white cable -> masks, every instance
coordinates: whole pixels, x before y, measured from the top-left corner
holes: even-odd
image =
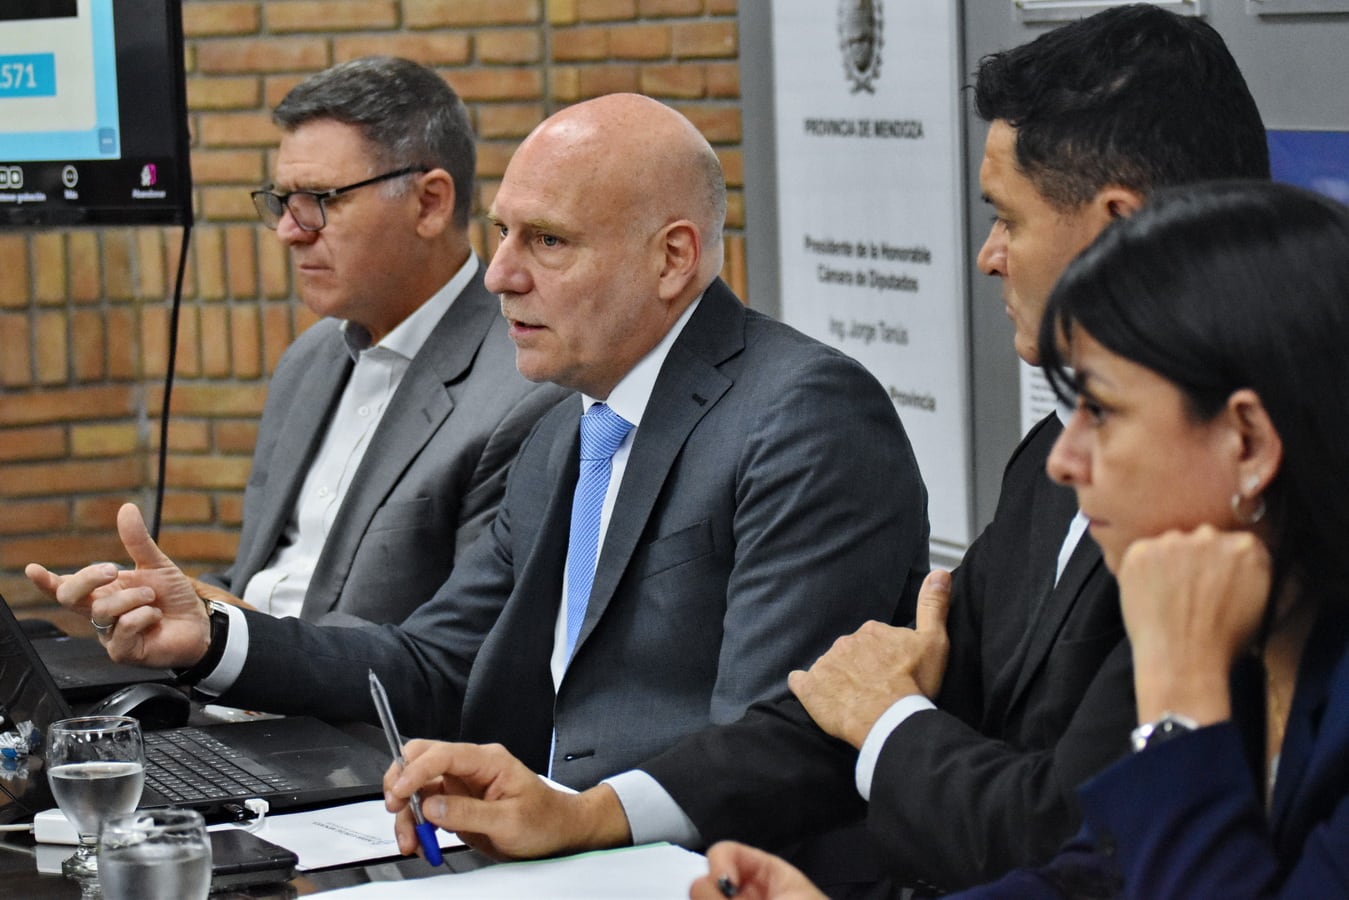
[[[245,830],[256,833],[261,830],[265,822],[266,816],[269,811],[269,803],[265,799],[257,798],[252,798],[245,801],[244,807],[254,813],[255,817],[249,824],[245,826]]]

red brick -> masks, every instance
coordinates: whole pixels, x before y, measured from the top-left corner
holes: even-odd
[[[83,382],[101,380],[105,375],[107,370],[105,349],[105,316],[103,311],[84,309],[74,311],[71,322],[74,378],[78,381]]]
[[[553,60],[568,62],[597,61],[605,59],[609,54],[610,29],[603,27],[591,26],[559,29],[552,34],[551,53]]]
[[[48,459],[59,459],[67,456],[66,429],[58,425],[46,425],[30,427],[6,428],[0,434],[3,438],[0,442],[0,461],[30,461]]]
[[[279,141],[280,131],[271,120],[269,113],[258,112],[206,113],[198,116],[200,141],[208,146],[224,148],[251,147],[272,147]]]
[[[141,472],[139,462],[133,459],[105,459],[107,460],[67,461],[28,464],[12,464],[0,469],[0,494],[19,497],[29,497],[67,494],[88,491],[92,484],[104,490],[133,488],[139,485]]]
[[[98,233],[90,230],[73,231],[68,234],[69,284],[71,298],[80,303],[94,303],[102,298],[101,272]]]
[[[576,7],[578,19],[585,21],[603,21],[629,20],[637,18],[637,5],[636,0],[578,0]]]
[[[219,304],[214,304],[201,309],[201,329],[206,338],[203,343],[202,352],[202,366],[204,376],[208,378],[221,378],[230,375],[230,356],[228,322],[228,308]]]
[[[720,99],[726,99],[738,101],[740,94],[739,65],[735,62],[715,62],[704,65],[706,76],[709,97]]]
[[[311,73],[301,74],[276,74],[267,76],[264,81],[264,94],[263,105],[269,111],[275,108],[290,90],[292,89]]]
[[[308,71],[326,68],[330,63],[327,42],[324,38],[264,38],[240,40],[228,39],[198,44],[196,48],[197,70],[203,73],[256,73]]]
[[[94,560],[122,561],[126,559],[126,552],[114,532],[91,534],[59,534],[37,538],[11,538],[0,544],[0,568],[18,568],[30,562],[37,561],[51,569],[67,571],[82,567]]]
[[[487,64],[514,64],[537,63],[542,55],[541,33],[533,29],[517,29],[479,31],[476,37],[476,55],[479,62]]]
[[[133,249],[132,238],[135,232],[127,229],[104,231],[102,244],[104,256],[105,294],[112,299],[134,299],[137,295],[134,284],[133,272],[135,268],[132,264]]]
[[[468,35],[460,32],[430,32],[409,34],[363,35],[334,39],[334,62],[341,62],[372,55],[389,55],[409,58],[429,66],[442,65],[462,65],[470,60],[470,40]]]
[[[26,305],[31,295],[29,280],[29,243],[25,236],[17,234],[0,235],[0,306],[9,307],[21,307]]]
[[[221,383],[199,382],[195,383],[183,383],[176,386],[173,395],[173,411],[175,415],[216,417],[221,416],[259,415],[262,411],[266,390],[265,385],[255,383],[234,385]],[[150,410],[157,413],[161,392],[157,389],[152,392],[147,405]]]
[[[265,23],[268,30],[277,33],[310,31],[317,32],[350,31],[369,29],[385,29],[395,27],[398,17],[396,4],[387,0],[325,0],[318,2],[311,0],[284,0],[284,2],[268,2],[265,7]]]
[[[32,384],[31,332],[29,318],[26,313],[0,313],[0,377],[0,385],[7,387],[26,386]]]
[[[230,353],[229,364],[234,377],[242,379],[255,379],[261,375],[261,348],[259,336],[259,310],[255,304],[235,305],[230,310],[230,317],[228,325],[230,340]]]
[[[231,226],[227,228],[225,245],[230,295],[238,297],[251,297],[256,296],[258,285],[256,244],[259,232],[263,230],[259,224],[247,226]],[[273,242],[277,240],[264,230],[263,239]]]
[[[212,422],[212,433],[214,437],[214,447],[219,452],[251,455],[255,448],[258,431],[258,422],[254,420],[237,420],[225,419]]]
[[[737,52],[737,34],[734,22],[708,22],[678,23],[673,26],[673,51],[676,58],[734,58]]]
[[[24,394],[0,394],[0,425],[26,425],[65,422],[69,420],[85,420],[104,419],[128,416],[137,413],[136,395],[132,388],[122,385],[86,386],[76,389],[59,389],[35,391]]]
[[[163,523],[168,524],[209,524],[212,520],[212,505],[209,495],[199,492],[186,492],[166,490],[163,505]]]
[[[203,571],[220,569],[232,561],[237,548],[238,534],[232,529],[217,530],[185,529],[178,528],[166,532],[163,537],[163,548],[190,574],[198,574]]]
[[[49,231],[33,235],[32,246],[34,259],[33,278],[33,296],[38,302],[46,304],[62,303],[66,298],[67,257],[62,233]]]
[[[188,107],[192,111],[250,109],[257,107],[261,93],[261,82],[256,76],[237,76],[233,77],[211,76],[199,76],[187,79],[186,90]]]
[[[166,463],[166,483],[181,488],[213,489],[222,488],[234,488],[241,489],[246,485],[250,464],[249,457],[219,457],[185,456],[171,452]]]
[[[454,88],[466,102],[476,102],[492,100],[531,100],[540,96],[543,86],[543,80],[540,72],[524,69],[498,68],[484,68],[455,72],[453,79]]]
[[[69,373],[68,336],[68,319],[66,313],[61,311],[43,311],[36,314],[34,340],[36,352],[36,371],[38,383],[46,384],[65,384]]]
[[[237,527],[242,524],[243,514],[243,493],[227,493],[221,492],[215,494],[215,505],[219,521],[223,524]]]
[[[736,149],[722,149],[717,150],[727,184],[733,187],[744,186],[744,160],[743,151]]]
[[[117,306],[109,309],[106,313],[107,349],[107,374],[110,379],[127,380],[137,376],[139,370],[140,354],[135,310],[126,306]]]
[[[207,453],[210,448],[209,436],[210,432],[209,422],[201,419],[189,419],[176,414],[170,419],[168,440],[171,451],[179,453]],[[160,424],[156,422],[155,427],[151,429],[147,445],[149,450],[157,453],[160,446]],[[175,393],[175,409],[178,407]]]
[[[24,501],[6,499],[4,516],[0,516],[0,534],[12,535],[63,530],[68,527],[70,519],[68,507],[66,501],[49,499]],[[6,600],[12,600],[6,591]]]
[[[286,297],[290,295],[290,272],[291,266],[288,253],[280,241],[271,236],[265,236],[258,249],[258,258],[260,279],[263,295],[270,298]]]
[[[131,454],[140,448],[140,437],[138,427],[130,423],[115,423],[113,424],[89,424],[72,426],[70,438],[72,457],[80,458],[103,457],[122,457]]]
[[[547,16],[549,23],[555,26],[561,26],[574,24],[578,21],[577,0],[547,0]]]
[[[525,24],[540,21],[541,7],[539,0],[441,0],[403,0],[404,21],[407,26],[413,28],[438,28],[491,25]]]
[[[162,299],[167,296],[164,261],[164,244],[162,232],[156,229],[143,228],[136,232],[136,253],[139,261],[138,272],[138,298],[144,301],[153,301]]]
[[[268,303],[263,306],[261,330],[263,354],[263,368],[265,373],[270,374],[275,368],[281,356],[293,340],[295,333],[292,323],[292,310],[289,303]]]
[[[647,60],[668,58],[672,47],[672,38],[671,29],[665,25],[638,24],[627,26],[617,26],[610,29],[610,47],[612,55],[619,59],[630,59]]]
[[[225,35],[236,35],[254,33],[258,30],[260,19],[258,4],[251,2],[188,2],[183,5],[183,25],[185,36],[191,38]]]
[[[545,116],[544,106],[537,103],[504,103],[500,104],[487,104],[480,107],[477,116],[477,132],[480,139],[507,138],[520,139],[527,135]]]
[[[741,119],[738,107],[728,105],[680,104],[675,107],[692,122],[710,143],[719,144],[737,142],[741,139]]]
[[[591,98],[615,92],[635,92],[640,90],[640,70],[635,65],[609,65],[584,68],[580,72],[580,89],[582,98]]]
[[[640,91],[652,97],[663,98],[695,99],[702,97],[706,93],[704,75],[700,65],[680,64],[643,66],[640,75]]]
[[[239,186],[229,187],[204,187],[200,189],[202,215],[205,219],[215,222],[240,221],[257,221],[257,214],[249,191]]]
[[[199,186],[205,184],[226,184],[243,185],[250,190],[263,184],[267,177],[264,162],[264,152],[260,150],[224,150],[211,149],[194,151],[191,158],[193,180]]]
[[[703,0],[639,0],[638,14],[642,17],[658,18],[663,17],[694,16],[703,12]]]
[[[194,249],[193,256],[197,277],[197,291],[200,298],[210,300],[219,300],[226,296],[223,228],[211,226],[201,226],[194,231],[193,238]]]

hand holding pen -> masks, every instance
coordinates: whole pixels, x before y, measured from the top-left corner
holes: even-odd
[[[405,765],[402,750],[401,740],[385,690],[374,672],[369,670],[370,691],[395,763],[401,768]],[[435,826],[427,821],[423,815],[419,796],[414,793],[409,798],[409,802],[415,822],[415,830],[428,863],[438,867],[443,861]]]

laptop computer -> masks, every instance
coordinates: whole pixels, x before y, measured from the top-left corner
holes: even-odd
[[[231,807],[255,796],[267,800],[273,812],[381,796],[383,775],[390,762],[388,751],[311,717],[283,717],[237,723],[168,729],[146,733],[146,783],[140,807],[178,806],[198,809],[211,821],[237,817]],[[11,756],[0,751],[0,822],[17,821],[54,806],[43,759],[44,738],[51,723],[75,714],[6,602],[0,596],[0,736],[31,728],[37,737],[35,749],[26,756]],[[189,772],[189,755],[212,754],[205,776]],[[370,727],[372,739],[380,734]]]
[[[147,683],[173,684],[175,677],[171,671],[127,665],[114,662],[96,638],[54,635],[30,638],[34,648],[65,698],[73,703],[98,700],[130,684]]]

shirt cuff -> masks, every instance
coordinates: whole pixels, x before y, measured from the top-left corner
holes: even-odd
[[[663,787],[648,773],[634,769],[605,779],[601,782],[608,784],[616,793],[627,818],[634,845],[664,841],[692,849],[699,849],[705,844],[695,825]]]
[[[241,608],[231,605],[225,605],[225,610],[229,618],[229,627],[226,639],[226,646],[221,659],[215,668],[202,679],[195,688],[195,691],[212,697],[217,697],[229,689],[237,679],[242,669],[247,656],[249,642],[247,620]]]
[[[909,717],[917,712],[936,709],[935,704],[923,694],[911,694],[896,701],[873,725],[859,752],[855,770],[855,783],[860,796],[869,802],[875,768],[884,745],[890,735]]]

